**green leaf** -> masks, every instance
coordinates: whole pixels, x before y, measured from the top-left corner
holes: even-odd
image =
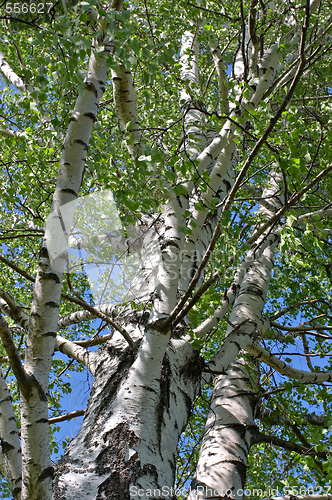
[[[177,186],[173,188],[173,192],[174,192],[176,196],[180,196],[182,195],[186,196],[187,194],[187,190],[184,186],[180,185]]]

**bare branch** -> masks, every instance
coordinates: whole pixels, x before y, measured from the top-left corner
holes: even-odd
[[[85,410],[77,410],[72,412],[56,417],[50,418],[49,421],[50,424],[53,424],[65,421],[70,420],[73,418],[76,418],[84,415],[85,414]]]
[[[280,447],[288,451],[295,452],[303,456],[307,456],[308,455],[320,458],[326,459],[326,452],[321,452],[323,451],[316,452],[313,446],[309,448],[299,445],[291,441],[279,438],[273,435],[267,435],[256,430],[252,432],[252,439],[253,444],[264,443],[274,445]]]
[[[281,374],[294,379],[314,384],[320,384],[324,382],[332,382],[332,372],[309,372],[301,370],[296,369],[281,360],[277,358],[273,355],[267,350],[262,347],[256,342],[252,340],[246,346],[242,346],[242,348],[254,356],[260,361],[265,363],[272,368],[277,371]]]
[[[4,291],[5,290],[0,289],[0,309],[14,321],[24,329],[27,330],[29,323],[29,316],[23,311],[21,309],[12,298],[9,294]]]
[[[124,329],[105,314],[89,304],[83,300],[69,295],[61,292],[61,297],[62,297],[69,301],[79,305],[88,311],[96,317],[98,317],[104,321],[109,324],[115,329],[120,332],[134,351],[137,351],[137,348],[128,334]],[[0,261],[1,261],[13,269],[21,275],[30,281],[34,283],[35,279],[30,275],[26,272],[4,257],[0,256]]]
[[[0,313],[0,336],[4,347],[7,353],[10,364],[18,383],[19,387],[23,394],[28,394],[30,390],[30,382],[28,377],[21,362],[21,359],[18,351],[14,343],[7,323]]]
[[[293,309],[295,309],[300,307],[303,305],[311,305],[316,303],[319,302],[319,299],[312,299],[314,300],[309,300],[298,302],[295,303],[282,309],[282,310],[277,313],[269,318],[271,320],[275,320],[282,316],[286,314]]]

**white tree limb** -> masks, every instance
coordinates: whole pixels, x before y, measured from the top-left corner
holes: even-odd
[[[77,344],[62,337],[57,335],[56,339],[55,350],[58,350],[70,357],[84,364],[90,371],[93,376],[95,373],[95,369],[93,361],[95,357],[95,353],[91,352]]]
[[[139,126],[139,120],[138,115],[136,94],[132,76],[130,69],[120,64],[117,69],[112,69],[113,94],[117,119],[122,133],[128,132],[129,136],[129,140],[127,142],[127,147],[130,154],[134,157],[138,157],[141,153],[143,148],[142,139],[142,135]]]
[[[0,50],[0,68],[3,73],[5,76],[14,87],[19,91],[23,93],[26,92],[30,93],[33,91],[33,87],[29,84],[25,84],[21,78],[14,72],[6,60],[4,54]]]
[[[20,500],[21,496],[21,450],[19,436],[17,428],[16,419],[14,415],[14,409],[9,390],[0,369],[0,454],[0,472],[5,475],[11,488],[14,500]]]
[[[212,54],[218,81],[219,100],[218,111],[221,114],[228,114],[229,112],[228,92],[227,83],[227,76],[220,49],[216,41],[214,40],[209,42],[210,48]]]
[[[238,492],[243,491],[247,464],[247,459],[251,444],[251,429],[254,425],[254,407],[253,402],[254,392],[248,387],[246,364],[242,358],[234,361],[226,374],[215,378],[211,404],[206,424],[198,461],[188,500],[194,500],[198,498],[221,497],[221,493],[209,493],[215,491],[232,491],[232,496],[237,500],[242,500],[242,495]]]
[[[332,382],[332,372],[308,372],[303,370],[299,370],[292,367],[286,363],[279,359],[273,355],[266,349],[262,347],[255,341],[251,341],[248,344],[243,346],[243,349],[278,372],[279,373],[288,377],[308,383],[317,384],[325,382]]]
[[[293,224],[295,224],[296,221],[298,222],[303,222],[307,220],[312,218],[316,218],[323,219],[332,215],[332,208],[328,208],[324,209],[311,212],[306,213],[299,216],[298,216],[296,220]]]
[[[98,316],[89,311],[85,310],[79,310],[81,311],[76,311],[65,316],[59,318],[58,323],[58,328],[63,329],[73,324],[77,324],[85,321],[89,321],[97,318]],[[104,304],[99,306],[94,306],[97,310],[112,318],[114,318],[118,315],[119,311],[119,306],[112,304]]]
[[[29,322],[29,317],[16,303],[9,294],[4,291],[0,289],[0,309],[8,316],[17,324],[27,331]]]

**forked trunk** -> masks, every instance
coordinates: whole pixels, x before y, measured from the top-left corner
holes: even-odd
[[[157,497],[162,491],[165,499],[171,499],[175,472],[175,456],[179,437],[187,423],[193,399],[197,395],[200,384],[200,362],[198,354],[187,341],[174,339],[157,332],[152,332],[136,325],[131,334],[139,346],[137,354],[119,337],[99,350],[95,362],[96,370],[94,382],[87,410],[80,430],[57,465],[53,500],[77,500],[90,499],[124,500],[136,497],[142,499]]]

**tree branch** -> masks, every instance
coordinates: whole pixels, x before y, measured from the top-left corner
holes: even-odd
[[[127,141],[127,147],[130,154],[134,157],[138,157],[142,150],[142,137],[139,125],[136,94],[133,81],[131,70],[120,64],[116,70],[112,68],[113,93],[116,113],[119,125],[122,133],[128,132],[129,136],[129,141]],[[131,123],[131,127],[127,128],[129,123]]]
[[[314,384],[319,384],[325,382],[332,382],[332,372],[313,372],[313,373],[301,370],[296,369],[290,366],[273,355],[267,350],[260,346],[257,342],[250,340],[249,344],[242,347],[243,349],[278,372],[279,373],[288,377],[298,380]]]
[[[76,418],[84,415],[85,414],[85,410],[77,410],[60,416],[54,417],[49,419],[49,423],[52,424],[53,424],[65,421],[70,420],[73,418]]]
[[[73,324],[77,324],[85,321],[89,321],[97,318],[98,317],[85,309],[83,310],[77,311],[70,313],[67,315],[59,318],[58,323],[58,328],[63,329]],[[112,318],[115,318],[119,313],[119,306],[112,304],[103,304],[94,308]]]
[[[0,68],[4,75],[15,88],[22,93],[25,92],[31,93],[33,90],[32,86],[28,84],[25,84],[21,78],[17,75],[16,74],[9,65],[5,58],[4,54],[0,51]]]
[[[228,91],[227,86],[227,77],[220,49],[215,40],[209,42],[211,53],[213,57],[215,68],[217,74],[219,94],[219,101],[218,110],[220,114],[224,114],[228,115],[229,113]]]
[[[310,300],[300,301],[293,304],[284,308],[280,311],[268,319],[272,321],[275,320],[286,314],[293,309],[295,309],[303,305],[311,305],[316,303],[319,302],[319,299],[312,299],[314,300]]]
[[[93,375],[95,374],[95,371],[93,362],[95,357],[95,353],[91,352],[77,344],[62,337],[58,335],[56,337],[55,349],[80,362],[87,366]]]
[[[303,29],[300,47],[300,63],[291,85],[283,101],[275,115],[270,119],[270,123],[263,133],[261,137],[256,143],[237,177],[235,182],[228,195],[220,216],[221,221],[223,212],[229,209],[247,171],[279,119],[286,108],[293,94],[303,72],[305,63],[305,59],[303,54],[303,50],[306,33],[306,20]],[[210,258],[211,254],[220,235],[221,231],[220,223],[218,223],[211,240],[199,267],[196,272],[189,285],[185,295],[181,298],[176,307],[172,312],[165,323],[165,327],[172,323],[176,315],[180,312],[197,283]],[[291,204],[289,203],[283,207],[252,236],[247,243],[252,243],[268,228],[277,220],[282,216]],[[293,205],[297,202],[305,192],[327,174],[332,168],[331,164],[309,184],[293,197]]]
[[[326,459],[326,452],[320,451],[316,452],[313,447],[309,448],[302,446],[290,441],[285,440],[273,435],[267,435],[258,431],[257,429],[252,430],[252,444],[264,443],[274,445],[282,448],[288,451],[295,452],[303,456],[305,455],[308,456],[308,455],[324,459]]]
[[[61,297],[62,297],[69,301],[79,305],[88,311],[94,316],[104,320],[104,321],[112,326],[116,330],[120,332],[134,351],[137,351],[137,348],[128,334],[122,327],[115,322],[110,319],[107,315],[100,311],[83,300],[69,295],[65,293],[61,293]],[[0,260],[8,266],[15,270],[16,272],[35,284],[35,279],[28,273],[21,269],[13,263],[4,257],[0,256]]]
[[[0,467],[1,472],[5,475],[11,488],[14,500],[21,500],[21,452],[19,436],[17,428],[17,423],[15,418],[13,405],[9,390],[0,370],[0,454]]]
[[[30,379],[26,373],[21,361],[20,355],[14,343],[7,323],[0,313],[0,336],[4,347],[7,353],[10,364],[14,374],[16,378],[20,389],[23,394],[28,395],[30,391]]]
[[[27,330],[29,323],[29,316],[23,311],[20,308],[8,293],[1,289],[0,290],[0,309],[14,321],[24,329]]]
[[[85,301],[76,297],[73,297],[65,293],[61,293],[62,297],[71,302],[75,303],[79,305],[88,311],[93,315],[101,319],[111,326],[116,330],[120,332],[121,334],[129,344],[133,351],[138,351],[136,346],[129,335],[126,330],[108,316],[101,311],[85,302]]]

